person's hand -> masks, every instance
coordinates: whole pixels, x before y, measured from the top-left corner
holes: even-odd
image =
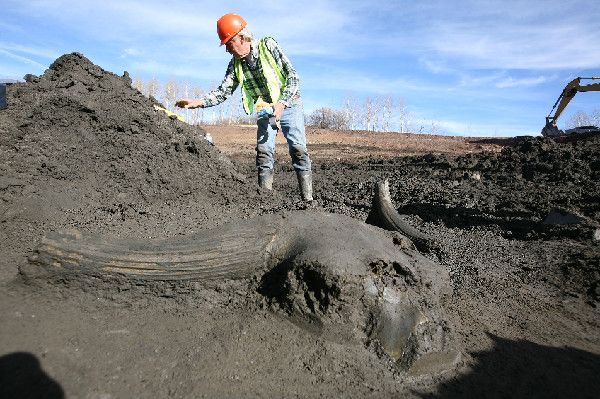
[[[179,99],[175,104],[177,107],[182,108],[189,109],[202,108],[204,107],[204,103],[200,100],[186,99]]]
[[[274,108],[273,114],[275,117],[278,122],[280,120],[282,115],[285,108],[285,106],[283,103],[279,102],[275,104],[273,108]]]

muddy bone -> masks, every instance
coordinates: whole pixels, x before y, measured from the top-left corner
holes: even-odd
[[[76,232],[48,234],[21,271],[28,279],[57,276],[134,279],[140,285],[145,281],[178,280],[242,279],[256,276],[260,282],[259,292],[275,311],[286,313],[295,323],[312,331],[317,328],[320,334],[332,340],[376,345],[399,366],[408,370],[425,355],[449,352],[448,324],[442,305],[450,290],[448,274],[444,268],[422,256],[419,252],[397,244],[394,234],[345,216],[309,211],[266,216],[232,223],[185,237],[151,240],[127,240],[83,235]]]
[[[421,232],[407,223],[393,206],[389,189],[389,182],[387,180],[376,183],[375,192],[373,197],[371,210],[365,222],[390,231],[397,231],[409,238],[415,245],[418,249],[426,252],[430,252],[438,247],[435,241],[430,237]]]

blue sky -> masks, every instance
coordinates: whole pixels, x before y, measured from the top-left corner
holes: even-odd
[[[297,1],[185,1],[123,0],[119,1],[3,0],[0,22],[0,78],[20,78],[27,73],[42,74],[54,59],[63,54],[78,51],[103,68],[119,74],[126,70],[133,76],[183,81],[204,87],[214,86],[221,81],[230,56],[217,44],[216,21],[223,13],[234,12],[244,16],[255,36],[275,36],[299,72],[306,113],[322,106],[340,108],[344,97],[351,96],[360,99],[377,96],[389,96],[405,99],[414,126],[435,122],[446,134],[489,136],[538,135],[546,117],[565,84],[577,76],[600,76],[600,2],[571,0],[547,1],[478,0],[474,1],[401,1],[375,2],[344,0],[303,2]],[[558,127],[563,127],[573,113],[583,111],[589,114],[600,108],[600,92],[578,93],[560,119]]]

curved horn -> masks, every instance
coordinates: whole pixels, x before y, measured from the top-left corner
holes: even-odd
[[[366,223],[391,231],[397,231],[411,239],[419,250],[425,251],[429,251],[436,246],[434,240],[408,224],[397,211],[392,203],[389,187],[389,182],[386,180],[376,184],[371,210],[366,220]]]

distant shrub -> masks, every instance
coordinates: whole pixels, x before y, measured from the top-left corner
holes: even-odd
[[[324,107],[316,110],[311,113],[308,117],[308,125],[324,129],[331,129],[336,130],[349,129],[349,121],[346,113],[342,111]]]

